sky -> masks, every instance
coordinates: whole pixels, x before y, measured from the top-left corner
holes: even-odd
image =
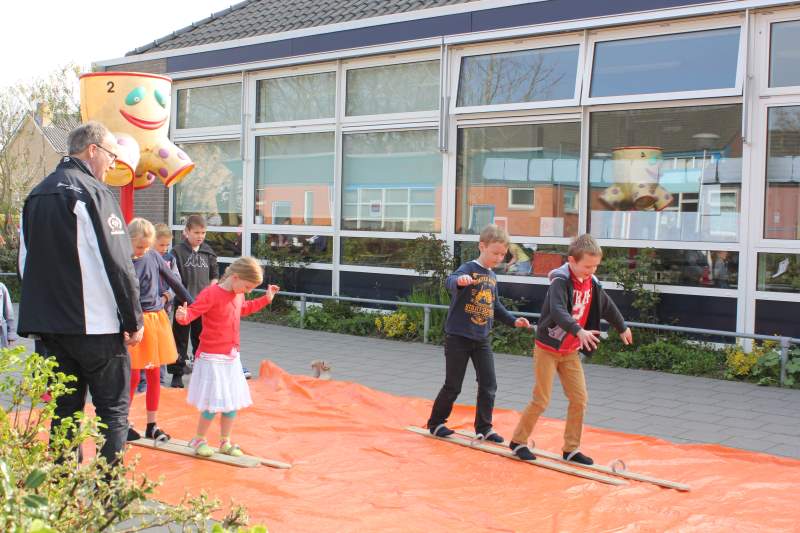
[[[59,0],[23,0],[3,3],[3,14],[0,25],[0,88],[37,78],[43,78],[60,66],[73,62],[88,72],[93,61],[123,57],[125,53],[228,7],[240,0],[146,0],[124,1],[76,0],[66,2]]]

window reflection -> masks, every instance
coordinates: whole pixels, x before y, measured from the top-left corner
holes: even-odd
[[[728,105],[600,112],[591,114],[590,139],[590,227],[593,235],[603,238],[734,242],[738,240],[742,172],[741,105]]]

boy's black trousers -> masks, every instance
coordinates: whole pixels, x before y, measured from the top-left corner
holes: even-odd
[[[476,372],[478,387],[476,414],[474,426],[477,433],[487,434],[492,429],[492,415],[497,387],[493,355],[489,338],[478,340],[470,339],[462,336],[447,334],[445,340],[445,351],[446,373],[445,382],[434,403],[427,425],[432,429],[445,422],[451,413],[454,402],[460,393],[468,362],[471,360]]]

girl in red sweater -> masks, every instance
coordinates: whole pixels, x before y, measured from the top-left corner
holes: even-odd
[[[253,257],[242,257],[231,264],[218,284],[210,285],[201,291],[192,305],[185,304],[176,309],[175,318],[181,324],[185,325],[202,316],[203,328],[188,393],[187,401],[201,411],[196,435],[190,443],[198,455],[205,457],[213,455],[214,451],[207,443],[205,436],[216,414],[221,412],[221,452],[236,457],[244,455],[241,449],[230,441],[232,426],[237,411],[252,404],[249,388],[243,373],[239,350],[240,342],[239,327],[241,317],[258,311],[270,303],[280,287],[271,284],[263,297],[247,301],[244,296],[262,283],[262,267]]]

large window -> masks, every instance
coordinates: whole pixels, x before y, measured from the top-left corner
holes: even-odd
[[[241,124],[241,83],[225,84],[183,89],[177,90],[177,128],[181,129],[215,127]]]
[[[251,234],[251,249],[253,256],[262,259],[274,261],[281,266],[289,263],[332,263],[333,239],[330,235],[263,234]]]
[[[335,113],[336,72],[325,72],[321,73],[266,79],[258,81],[257,92],[257,99],[256,122],[276,122],[333,118]]]
[[[800,43],[800,21],[791,21],[789,22],[776,23],[771,26],[770,62],[769,87],[800,86],[800,49],[798,43]]]
[[[767,182],[764,233],[765,238],[780,239],[800,239],[800,106],[769,107],[768,117],[766,178]]]
[[[494,223],[503,226],[513,235],[567,237],[576,235],[578,230],[577,196],[579,188],[580,125],[576,123],[554,123],[462,128],[458,132],[458,154],[456,176],[456,233],[477,234],[487,224]]]
[[[567,260],[568,247],[563,245],[555,245],[531,243],[510,243],[505,259],[493,269],[495,273],[503,275],[546,277],[550,271],[563,265]],[[477,242],[457,242],[454,247],[454,255],[458,263],[462,264],[477,258],[480,254]]]
[[[432,111],[439,109],[439,60],[398,64],[347,70],[346,79],[346,116],[374,115],[409,112]]]
[[[800,293],[800,254],[786,252],[788,253],[758,253],[758,267],[757,290],[762,291]]]
[[[458,89],[457,106],[464,107],[534,102],[549,100],[565,100],[574,98],[579,49],[578,45],[565,46],[532,50],[515,51],[491,54],[462,57]]]
[[[255,218],[256,224],[309,225],[331,225],[332,197],[334,173],[334,132],[329,132],[282,135],[271,135],[258,137],[256,152]]]
[[[403,239],[359,238],[346,237],[341,239],[341,263],[347,265],[387,267],[411,269],[414,265],[411,259],[411,248],[416,244],[414,240]]]
[[[342,185],[342,229],[407,232],[440,232],[441,222],[442,163],[437,146],[437,133],[432,130],[414,130],[344,134]]]
[[[181,225],[189,214],[203,214],[210,226],[240,226],[242,221],[242,166],[239,141],[217,141],[185,144],[179,145],[189,156],[196,166],[191,175],[191,179],[179,182],[174,187],[173,222]]]
[[[592,113],[590,129],[590,228],[593,235],[604,238],[660,240],[735,242],[739,240],[739,215],[741,211],[742,151],[741,126],[741,105],[734,104],[710,106],[616,111]]]
[[[731,289],[738,288],[738,252],[730,251],[715,251],[684,249],[657,249],[652,251],[654,255],[651,274],[654,282],[663,285],[673,285]],[[616,268],[634,268],[640,254],[645,251],[637,248],[625,248],[603,247],[603,260],[598,270],[598,277],[616,282],[612,272]]]
[[[722,89],[736,87],[740,27],[598,42],[595,46],[590,96],[598,97]]]

